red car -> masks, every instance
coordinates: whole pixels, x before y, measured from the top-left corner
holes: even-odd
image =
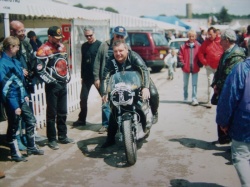
[[[132,50],[138,53],[142,58],[145,62],[147,66],[151,68],[153,72],[159,72],[164,66],[164,58],[168,52],[169,49],[167,40],[166,39],[162,33],[143,31],[145,32],[139,31],[128,31],[128,36],[126,40],[130,46]]]

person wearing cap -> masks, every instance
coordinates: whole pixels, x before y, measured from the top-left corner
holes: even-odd
[[[234,43],[236,42],[237,38],[235,31],[231,29],[226,29],[221,35],[221,39],[220,43],[224,52],[219,62],[219,64],[216,72],[215,73],[213,81],[211,85],[214,90],[214,95],[212,98],[216,99],[214,100],[219,100],[221,92],[227,77],[230,73],[233,67],[237,64],[244,61],[245,57],[244,50]],[[223,132],[217,124],[218,142],[221,144],[225,144],[230,143],[231,139],[228,135]],[[216,104],[216,101],[213,103]]]
[[[96,55],[99,47],[100,47],[101,41],[97,40],[95,37],[94,28],[89,26],[84,28],[84,34],[87,40],[86,42],[82,44],[81,49],[82,58],[81,67],[81,71],[82,85],[80,97],[80,108],[81,108],[80,112],[78,116],[78,120],[73,123],[73,126],[82,126],[86,125],[86,120],[88,108],[87,104],[88,102],[89,91],[94,83],[93,67]],[[109,113],[107,114],[106,115],[105,110],[103,110],[102,113],[102,123],[104,127],[108,127],[108,119]],[[99,92],[99,87],[98,90]]]
[[[233,68],[231,72],[226,79],[222,90],[220,96],[217,107],[216,114],[216,122],[220,127],[224,134],[229,134],[232,139],[231,148],[231,154],[232,162],[236,170],[239,177],[241,183],[241,187],[250,187],[250,56],[241,63],[236,64]]]
[[[34,31],[29,31],[27,34],[27,36],[30,40],[30,42],[29,42],[31,45],[33,49],[33,51],[37,51],[37,50],[42,44],[42,43],[37,37]]]
[[[66,124],[67,114],[67,84],[70,80],[69,69],[67,59],[66,47],[59,41],[64,37],[62,34],[61,28],[57,26],[53,26],[48,28],[48,41],[44,44],[38,49],[36,54],[37,56],[36,73],[41,80],[45,82],[45,87],[47,106],[46,117],[47,123],[46,130],[48,141],[48,146],[54,150],[59,149],[57,142],[57,134],[58,136],[58,141],[63,144],[74,143],[74,140],[67,137],[67,128]],[[55,131],[57,126],[57,132]]]
[[[96,55],[95,61],[94,62],[93,71],[94,79],[94,83],[97,89],[100,89],[100,84],[104,69],[107,60],[112,54],[113,56],[113,50],[112,45],[114,41],[121,40],[125,41],[126,35],[127,37],[127,32],[125,28],[122,26],[116,26],[113,31],[113,35],[111,39],[103,42],[100,46]],[[107,102],[102,105],[102,111],[107,115],[102,117],[108,119],[109,119],[110,112],[110,108]],[[104,122],[106,123],[103,123],[101,128],[99,131],[100,134],[107,132],[108,125],[108,121]]]
[[[220,38],[216,33],[217,29],[213,27],[210,27],[207,32],[208,38],[202,43],[200,48],[198,54],[199,61],[203,64],[206,70],[208,84],[207,91],[207,99],[205,107],[210,108],[212,107],[210,100],[212,95],[212,90],[211,85],[213,78],[214,74],[216,71],[221,57],[223,52],[223,50],[220,44]]]

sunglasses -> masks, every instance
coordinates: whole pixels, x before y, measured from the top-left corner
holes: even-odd
[[[120,38],[123,39],[124,37],[125,36],[117,35],[116,34],[116,38]]]
[[[86,38],[94,36],[92,35],[85,35]]]

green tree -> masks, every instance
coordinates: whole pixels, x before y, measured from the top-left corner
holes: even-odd
[[[107,7],[103,10],[115,13],[119,13],[119,12],[111,7]]]
[[[221,24],[226,23],[227,23],[231,22],[232,18],[231,17],[228,13],[228,10],[223,6],[221,10],[218,15],[218,18]]]

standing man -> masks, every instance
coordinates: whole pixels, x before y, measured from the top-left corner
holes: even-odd
[[[229,134],[232,139],[231,150],[232,161],[240,179],[242,187],[250,187],[250,56],[242,63],[240,63],[235,66],[232,71],[227,77],[223,87],[217,107],[217,112],[216,121],[217,123],[225,134]]]
[[[213,27],[210,27],[208,30],[207,35],[208,33],[208,39],[205,40],[202,44],[198,54],[199,59],[201,63],[205,66],[206,70],[207,78],[208,82],[207,99],[207,108],[211,108],[212,107],[210,101],[211,97],[212,87],[211,86],[214,74],[216,71],[221,57],[223,52],[223,50],[220,44],[220,38],[216,33],[217,30]]]
[[[91,88],[94,83],[93,67],[95,59],[98,49],[101,44],[101,42],[95,38],[94,29],[93,27],[85,27],[84,30],[84,34],[87,40],[87,42],[83,43],[81,47],[82,60],[81,65],[81,71],[82,85],[80,97],[80,104],[81,110],[78,116],[78,120],[72,124],[74,125],[72,126],[82,126],[86,125],[86,120],[88,108],[87,107],[89,92]],[[102,110],[102,119],[103,119],[102,123],[104,127],[108,126],[108,119],[105,120],[105,110]],[[99,88],[97,88],[99,92],[100,94]]]
[[[220,60],[218,68],[216,72],[215,73],[213,81],[212,86],[214,90],[214,94],[213,98],[217,97],[216,101],[217,100],[218,100],[227,77],[230,73],[232,69],[237,63],[242,62],[243,62],[245,58],[245,54],[242,48],[238,47],[235,43],[237,39],[235,31],[231,29],[227,29],[222,33],[221,38],[221,42],[220,42],[224,52]],[[219,126],[217,126],[218,140],[219,144],[226,144],[231,142],[231,138],[221,130]]]
[[[100,89],[100,82],[102,78],[104,69],[106,62],[111,55],[113,55],[113,50],[112,45],[114,41],[121,40],[125,41],[125,37],[127,36],[127,32],[125,28],[121,26],[117,26],[116,28],[115,26],[113,33],[113,37],[109,40],[106,41],[102,43],[98,50],[95,60],[94,65],[94,70],[93,70],[95,85],[97,89]],[[108,126],[109,122],[108,122],[110,115],[110,108],[108,104],[109,103],[103,103],[102,108],[102,110],[105,115],[101,116],[103,117],[102,122],[103,122],[102,127],[99,131],[101,134],[107,131]]]
[[[53,26],[48,29],[48,41],[39,48],[37,52],[37,59],[36,72],[41,79],[45,82],[45,87],[47,106],[47,115],[46,113],[47,121],[47,129],[48,146],[54,150],[59,149],[56,136],[58,133],[58,141],[63,144],[74,143],[74,140],[67,137],[67,128],[66,124],[67,114],[67,84],[70,80],[69,70],[68,66],[66,49],[64,45],[60,41],[63,37],[60,26]],[[56,132],[55,124],[56,124],[58,132]]]

